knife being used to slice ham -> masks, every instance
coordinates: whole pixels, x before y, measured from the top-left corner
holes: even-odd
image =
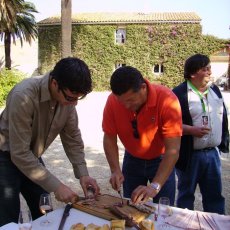
[[[121,192],[121,188],[120,190],[119,188],[118,193],[121,199],[121,208],[124,204],[124,202],[123,197]]]

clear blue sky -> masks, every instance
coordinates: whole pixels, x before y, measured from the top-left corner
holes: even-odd
[[[195,12],[201,17],[202,21],[201,20],[202,30],[203,34],[207,34],[216,36],[220,38],[230,39],[230,0],[72,0],[72,13],[85,12],[146,12],[144,13],[153,12]],[[26,0],[34,3],[39,13],[35,14],[37,22],[45,18],[55,15],[60,14],[61,4],[61,0]]]

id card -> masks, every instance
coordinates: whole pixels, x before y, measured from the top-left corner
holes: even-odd
[[[207,127],[209,124],[209,119],[207,115],[203,115],[202,118],[202,125]]]

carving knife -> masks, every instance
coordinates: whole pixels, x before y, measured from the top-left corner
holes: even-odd
[[[123,197],[121,193],[121,190],[118,190],[118,193],[121,199],[121,205],[124,205],[124,202]]]
[[[68,216],[69,216],[69,212],[72,207],[72,203],[68,203],[65,207],[62,217],[61,222],[60,222],[58,230],[63,230],[64,225]]]

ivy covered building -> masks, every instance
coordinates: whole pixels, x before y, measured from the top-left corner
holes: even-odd
[[[183,66],[186,58],[195,53],[202,53],[209,56],[216,51],[221,49],[227,42],[212,36],[202,35],[201,19],[197,14],[192,12],[180,13],[171,13],[150,13],[146,14],[142,13],[80,13],[72,16],[72,56],[78,57],[82,59],[88,64],[93,76],[94,86],[94,90],[103,90],[108,89],[110,76],[115,69],[121,66],[130,65],[139,69],[145,77],[152,81],[157,81],[172,88],[183,80]],[[44,19],[38,23],[39,29],[39,72],[42,73],[51,70],[54,65],[61,57],[61,21],[60,16]]]

